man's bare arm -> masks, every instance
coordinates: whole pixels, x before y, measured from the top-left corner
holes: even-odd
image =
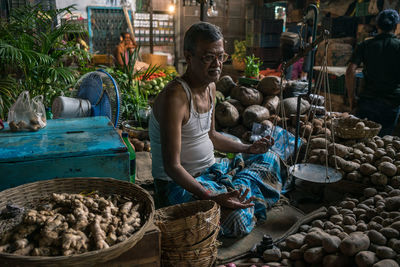
[[[177,83],[173,83],[168,85],[168,86],[163,93],[164,94],[159,115],[160,132],[163,158],[164,168],[168,176],[170,176],[177,184],[198,197],[202,199],[208,198],[208,193],[183,167],[180,162],[181,140],[181,130],[187,108],[186,94]]]

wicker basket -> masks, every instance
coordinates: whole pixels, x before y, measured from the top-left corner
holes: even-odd
[[[41,199],[49,197],[53,193],[79,193],[85,191],[90,192],[96,190],[102,194],[119,194],[142,204],[138,210],[143,216],[141,219],[145,222],[140,229],[123,242],[116,244],[106,249],[92,251],[76,255],[47,257],[37,256],[20,256],[8,253],[0,253],[0,265],[17,266],[90,266],[113,259],[130,249],[142,238],[149,225],[153,222],[154,210],[154,204],[150,195],[140,187],[131,183],[109,178],[66,178],[41,181],[23,185],[0,192],[0,210],[4,209],[7,203],[12,203],[20,206],[33,207]]]
[[[345,139],[357,139],[372,138],[378,134],[382,127],[381,125],[375,122],[367,120],[363,120],[356,118],[342,118],[333,121],[334,130],[334,134],[339,137]],[[368,129],[359,129],[355,127],[358,122],[363,122]]]
[[[162,266],[190,266],[203,267],[201,266],[207,267],[212,266],[216,259],[218,250],[217,249],[218,244],[216,240],[215,242],[207,247],[192,250],[184,251],[179,251],[173,250],[169,251],[163,250],[161,259],[162,263]]]
[[[200,242],[208,237],[217,229],[219,229],[220,211],[219,205],[213,201],[209,200],[201,200],[177,205],[160,209],[156,211],[155,219],[155,223],[159,228],[161,232],[162,246],[164,248],[176,248],[180,247],[191,246]]]
[[[195,259],[196,260],[190,259],[173,260],[163,259],[162,257],[161,262],[163,267],[178,267],[176,266],[183,267],[207,267],[214,266],[213,264],[215,263],[217,256],[217,251],[215,251],[214,254],[210,255],[211,256]]]

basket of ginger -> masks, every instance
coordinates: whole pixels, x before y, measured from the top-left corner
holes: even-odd
[[[66,178],[41,181],[23,185],[0,192],[0,263],[10,266],[90,266],[106,262],[119,256],[134,246],[143,236],[149,225],[153,222],[154,206],[151,196],[139,186],[131,183],[109,178]]]

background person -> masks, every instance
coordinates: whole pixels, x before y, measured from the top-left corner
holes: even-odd
[[[355,109],[355,115],[360,118],[367,118],[383,125],[379,135],[383,136],[392,134],[397,122],[399,116],[400,94],[400,69],[398,65],[400,61],[400,40],[393,34],[399,21],[399,15],[396,10],[389,9],[383,11],[378,14],[377,19],[378,35],[357,45],[346,71],[346,84],[351,110]],[[364,78],[358,102],[356,101],[354,89],[355,87],[355,76],[356,68],[363,62],[363,70]]]

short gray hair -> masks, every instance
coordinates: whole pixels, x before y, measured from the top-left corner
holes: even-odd
[[[196,49],[196,44],[199,39],[214,42],[224,38],[221,32],[219,27],[213,24],[205,22],[199,22],[194,24],[186,31],[184,38],[184,51],[188,51],[192,53],[194,53]]]

